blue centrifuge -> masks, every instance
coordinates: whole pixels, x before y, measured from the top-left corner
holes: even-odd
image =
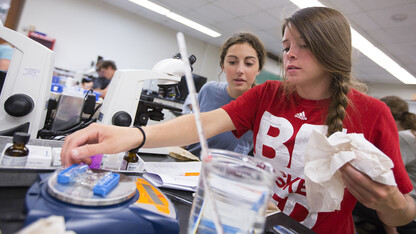
[[[164,233],[179,233],[179,225],[175,208],[171,202],[160,190],[153,186],[144,179],[140,177],[130,177],[120,174],[119,184],[105,196],[100,196],[92,194],[78,193],[72,188],[70,184],[64,185],[57,182],[57,173],[42,175],[41,181],[37,182],[30,187],[26,195],[27,217],[25,221],[25,226],[41,218],[45,218],[54,215],[64,216],[66,226],[66,230],[74,230],[77,234],[90,233]]]

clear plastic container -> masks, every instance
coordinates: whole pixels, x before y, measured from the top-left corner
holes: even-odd
[[[103,157],[102,169],[113,170],[120,170],[121,162],[122,157],[124,157],[124,152],[120,152],[122,153],[112,154],[105,154]]]

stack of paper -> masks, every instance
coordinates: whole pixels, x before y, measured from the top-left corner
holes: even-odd
[[[143,175],[144,178],[157,187],[162,187],[181,190],[190,191],[195,191],[197,187],[201,168],[201,162],[145,162],[145,168],[146,174]]]

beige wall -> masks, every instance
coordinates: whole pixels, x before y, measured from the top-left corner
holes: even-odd
[[[83,71],[89,68],[92,61],[96,61],[98,55],[114,60],[120,69],[151,69],[155,63],[162,59],[171,57],[179,51],[177,44],[175,31],[150,21],[137,15],[121,10],[101,1],[95,0],[26,0],[26,1],[18,27],[18,31],[27,34],[24,30],[30,26],[34,26],[36,30],[56,39],[55,48],[55,66],[66,69],[77,71]],[[210,79],[216,78],[220,71],[218,60],[219,48],[215,46],[185,35],[189,54],[193,54],[197,57],[197,61],[194,65],[194,72]]]

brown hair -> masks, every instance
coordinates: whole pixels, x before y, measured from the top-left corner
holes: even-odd
[[[108,69],[106,68],[111,67],[113,70],[117,70],[117,67],[114,61],[108,60],[102,60],[97,63],[96,69],[98,72],[101,68]]]
[[[402,128],[406,130],[410,129],[415,136],[416,134],[416,114],[409,112],[409,107],[407,102],[400,98],[396,96],[387,96],[380,99],[380,100],[384,102],[390,109],[394,119],[399,122]]]
[[[330,91],[332,92],[330,105],[326,121],[328,128],[327,137],[335,132],[343,130],[343,121],[346,116],[346,109],[349,103],[347,95],[351,87],[355,87],[361,90],[364,90],[365,85],[353,79],[351,75],[352,59],[352,49],[350,25],[346,18],[338,11],[330,8],[322,7],[311,7],[299,10],[290,17],[284,20],[282,28],[282,36],[284,35],[285,29],[289,30],[294,27],[298,30],[307,47],[319,62],[323,69],[331,74]],[[295,89],[287,83],[285,74],[283,73],[285,92]]]
[[[228,50],[232,45],[237,44],[249,43],[253,48],[256,52],[258,58],[259,64],[259,70],[262,70],[263,67],[265,62],[266,51],[264,45],[260,39],[256,36],[250,33],[245,32],[241,32],[235,34],[228,39],[221,47],[220,52],[220,67],[222,68],[224,67],[224,63],[225,57],[228,51]]]

